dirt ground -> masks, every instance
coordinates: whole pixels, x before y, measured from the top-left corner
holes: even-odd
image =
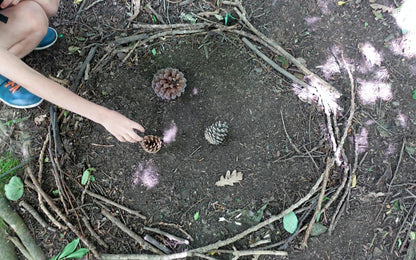
[[[324,170],[331,148],[326,138],[325,115],[319,107],[302,101],[294,94],[292,83],[259,58],[235,34],[215,33],[160,38],[136,49],[127,61],[121,64],[128,52],[122,51],[110,59],[104,67],[94,69],[115,39],[138,33],[135,23],[153,24],[152,13],[145,8],[134,21],[128,21],[130,8],[125,1],[97,2],[86,0],[84,11],[77,15],[78,6],[64,0],[58,15],[51,20],[51,25],[57,29],[61,37],[53,48],[29,55],[24,60],[45,75],[66,80],[72,84],[91,47],[98,46],[88,78],[83,80],[78,92],[83,97],[120,112],[143,125],[147,134],[161,136],[174,125],[178,128],[175,141],[164,145],[157,154],[145,153],[139,144],[120,143],[99,125],[71,113],[59,112],[59,126],[65,153],[61,158],[61,168],[67,182],[75,196],[74,207],[80,206],[81,191],[74,181],[80,181],[83,172],[93,166],[95,180],[88,189],[140,212],[148,219],[144,221],[116,208],[108,208],[130,228],[142,235],[144,224],[184,236],[178,229],[163,223],[172,223],[186,231],[193,239],[188,246],[165,242],[174,253],[226,239],[282,211],[306,195]],[[288,246],[289,259],[401,259],[407,254],[408,231],[416,228],[409,224],[415,214],[415,160],[412,156],[416,147],[415,132],[416,100],[412,98],[415,76],[415,59],[402,48],[399,54],[393,45],[404,36],[391,13],[379,11],[370,5],[375,3],[394,8],[402,2],[389,0],[369,1],[354,0],[339,5],[336,1],[271,0],[263,1],[243,1],[248,18],[256,28],[296,57],[304,60],[308,68],[325,79],[343,94],[338,103],[343,109],[339,116],[339,126],[343,127],[350,108],[350,86],[348,76],[339,60],[341,51],[353,72],[357,90],[357,109],[345,149],[352,165],[354,156],[354,133],[359,141],[359,163],[356,173],[356,184],[347,199],[346,207],[333,232],[310,238],[307,249],[299,251],[298,246],[303,236],[302,231]],[[108,250],[95,243],[100,253],[134,254],[143,252],[138,244],[127,236],[101,214],[99,203],[87,196],[83,210],[97,233],[111,246]],[[40,107],[32,110],[17,111],[3,106],[0,112],[2,121],[29,116],[21,130],[17,127],[9,130],[10,140],[18,139],[20,131],[29,131],[32,137],[33,154],[39,154],[48,129],[50,104],[44,102]],[[174,101],[165,101],[156,96],[151,86],[153,76],[160,68],[178,68],[188,80],[185,92]],[[150,1],[153,8],[168,23],[186,22],[179,15],[216,9],[212,1],[188,1]],[[49,258],[75,237],[71,232],[47,232],[15,204]],[[284,230],[280,220],[233,244],[238,250],[251,249],[250,244],[270,238],[270,245],[285,240],[291,235]],[[204,139],[204,129],[217,121],[226,121],[230,131],[223,144],[213,146]],[[221,187],[214,185],[226,172],[235,170],[243,173],[243,179],[234,185]],[[338,187],[342,179],[342,169],[334,167],[329,180],[328,197]],[[45,171],[42,186],[48,194],[56,189],[53,177]],[[320,223],[329,227],[336,203],[321,218]],[[36,194],[27,188],[24,199],[36,204]],[[289,63],[287,70],[297,76],[302,72]],[[11,142],[1,148],[20,152]],[[277,55],[271,55],[274,61],[284,66]],[[280,259],[277,257],[263,256],[259,259]],[[34,122],[46,114],[44,122]],[[45,162],[45,169],[50,168],[50,163]],[[294,145],[302,152],[295,152]],[[149,175],[143,169],[151,170]]]

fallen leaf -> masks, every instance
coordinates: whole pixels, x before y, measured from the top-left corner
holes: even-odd
[[[383,12],[393,13],[394,9],[390,7],[384,5],[378,4],[370,4],[370,7],[376,10],[381,10]]]
[[[233,186],[235,182],[236,183],[241,181],[243,177],[243,175],[241,172],[237,172],[237,170],[233,170],[233,172],[227,171],[225,175],[220,177],[220,180],[215,183],[216,186],[223,186],[228,185]]]
[[[351,188],[355,188],[357,184],[357,176],[354,174],[352,177],[352,179]]]
[[[337,4],[339,6],[341,6],[345,4],[347,2],[343,1],[338,1]]]

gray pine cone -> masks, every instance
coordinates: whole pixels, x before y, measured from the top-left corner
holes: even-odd
[[[149,153],[156,153],[161,149],[162,145],[162,141],[160,137],[151,135],[146,135],[148,136],[144,136],[143,140],[140,143],[142,147],[144,150],[145,151]]]
[[[218,121],[213,124],[205,129],[204,135],[206,140],[211,144],[217,145],[223,142],[225,139],[228,133],[228,124],[225,122]]]

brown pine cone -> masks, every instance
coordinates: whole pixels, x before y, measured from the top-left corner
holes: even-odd
[[[162,145],[162,141],[160,137],[151,135],[146,135],[148,136],[144,136],[143,140],[140,143],[142,147],[144,150],[145,151],[149,153],[156,153],[161,149]]]
[[[157,95],[163,99],[172,100],[180,96],[184,92],[186,85],[186,79],[184,78],[184,74],[177,69],[169,68],[165,68],[167,69],[162,69],[157,72],[154,76],[152,83],[152,87]]]

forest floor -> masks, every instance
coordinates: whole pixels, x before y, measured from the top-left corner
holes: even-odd
[[[410,254],[415,242],[409,238],[416,213],[416,168],[415,101],[416,51],[412,49],[411,28],[400,27],[397,8],[404,3],[391,0],[362,1],[290,0],[243,1],[247,19],[261,32],[303,63],[307,68],[333,86],[342,96],[325,97],[334,100],[335,114],[329,115],[324,99],[305,101],[311,92],[299,92],[300,87],[278,72],[250,49],[237,31],[249,30],[231,5],[217,1],[169,0],[143,1],[137,18],[129,19],[134,12],[133,1],[100,1],[84,0],[82,4],[63,1],[58,15],[50,21],[60,34],[59,40],[52,48],[30,54],[23,60],[46,76],[72,87],[83,97],[124,114],[144,126],[146,135],[166,136],[166,130],[177,129],[175,141],[164,144],[160,152],[153,154],[146,153],[139,144],[120,143],[101,126],[58,108],[56,124],[50,128],[60,134],[63,150],[49,154],[42,161],[43,170],[42,187],[63,211],[65,202],[69,219],[102,254],[130,254],[149,253],[102,214],[102,207],[140,236],[151,235],[174,253],[197,248],[230,238],[282,212],[309,194],[313,186],[324,174],[330,158],[339,158],[342,164],[331,167],[322,207],[336,195],[334,203],[320,214],[317,222],[333,231],[308,238],[306,249],[299,248],[315,209],[320,189],[294,211],[299,219],[299,230],[292,235],[285,230],[281,219],[265,226],[222,248],[242,250],[259,250],[273,244],[272,250],[287,250],[289,259],[398,259]],[[21,132],[30,133],[32,154],[39,155],[51,125],[50,104],[44,101],[40,107],[29,110],[17,110],[2,106],[0,118],[6,129],[1,148],[20,157]],[[48,258],[55,255],[76,236],[70,231],[47,231],[17,204],[12,203],[25,221]],[[158,97],[151,87],[154,74],[163,68],[175,68],[183,72],[187,81],[185,92],[175,100],[165,101]],[[304,78],[304,72],[283,55],[279,55],[257,42],[249,40],[273,61],[298,79],[314,84]],[[144,214],[145,220],[83,193],[80,184],[82,175],[88,169],[94,177],[86,189]],[[226,121],[229,127],[225,142],[212,146],[204,138],[204,129],[218,121]],[[173,36],[160,28],[142,25],[171,24],[206,24],[202,31],[181,33]],[[231,186],[217,186],[220,177],[235,170],[242,173],[242,179]],[[188,239],[189,246],[150,231],[145,227],[153,227]],[[107,246],[97,242],[80,220],[84,215]],[[66,191],[63,200],[54,192],[57,188],[54,174],[60,174]],[[36,206],[39,198],[33,189],[26,188],[23,199]],[[344,131],[348,134],[340,158],[333,154]],[[220,18],[227,17],[229,30],[214,30],[212,23],[225,24]],[[60,169],[54,170],[50,159],[56,157]],[[18,118],[25,119],[19,124],[4,124]],[[210,257],[227,259],[226,254],[211,254]],[[30,166],[36,173],[39,167],[36,159]],[[279,256],[261,256],[260,259],[279,259]],[[352,72],[354,91],[347,70]],[[136,39],[119,41],[138,34]]]

